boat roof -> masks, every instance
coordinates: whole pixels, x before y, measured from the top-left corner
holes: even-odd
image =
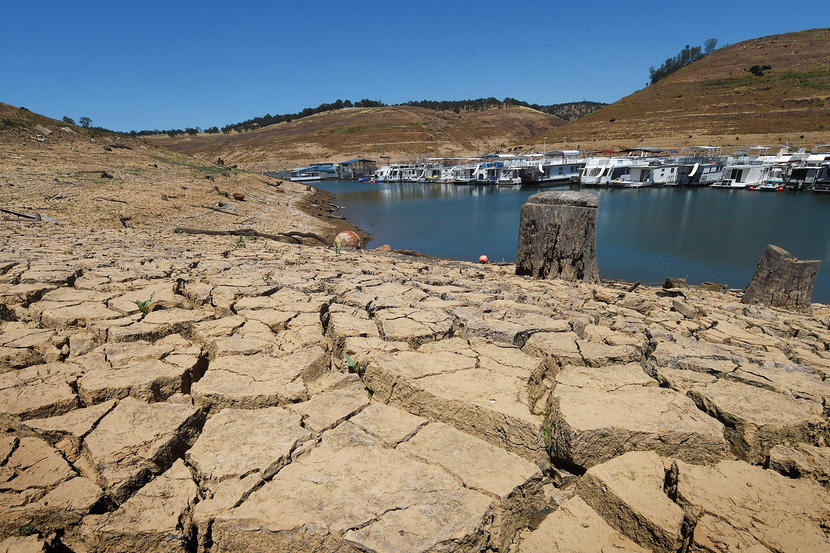
[[[355,158],[357,159],[353,159],[341,162],[341,165],[347,165],[360,162],[375,163],[375,160],[366,159],[360,158]]]
[[[316,164],[312,164],[306,167],[299,168],[295,168],[292,172],[316,171],[329,172],[335,172],[334,164],[330,163],[318,163]]]
[[[560,156],[564,157],[571,156],[577,156],[581,154],[580,150],[548,150],[543,154],[545,157],[550,156],[554,156],[558,157]]]
[[[637,151],[657,153],[667,151],[661,148],[654,147],[640,146],[642,147],[628,148],[624,148],[619,151],[622,152],[639,152]]]

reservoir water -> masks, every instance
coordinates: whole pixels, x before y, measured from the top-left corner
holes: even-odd
[[[767,244],[777,244],[801,259],[820,259],[824,262],[816,283],[813,301],[830,302],[830,195],[784,192],[733,191],[704,188],[648,188],[640,189],[588,189],[599,197],[597,236],[598,266],[601,278],[660,283],[668,276],[687,277],[691,284],[706,281],[722,282],[734,288],[744,288],[751,280],[757,262]],[[534,187],[461,186],[448,184],[389,184],[328,180],[317,184],[334,195],[333,203],[344,208],[339,214],[375,237],[368,248],[387,243],[394,249],[410,249],[437,256],[474,261],[483,253],[492,261],[515,261],[521,204],[541,189]]]

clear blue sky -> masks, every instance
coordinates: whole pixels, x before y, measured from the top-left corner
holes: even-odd
[[[51,116],[91,117],[94,124],[118,130],[220,126],[260,115],[291,112],[333,100],[369,98],[395,103],[408,100],[507,97],[543,104],[588,99],[610,103],[644,86],[650,65],[657,66],[687,44],[696,45],[713,36],[722,45],[760,36],[826,26],[830,12],[826,0],[783,3],[770,1],[627,2],[613,1],[406,1],[384,0],[249,2],[243,0],[186,2],[51,1],[9,0],[3,5],[0,39],[0,100]]]

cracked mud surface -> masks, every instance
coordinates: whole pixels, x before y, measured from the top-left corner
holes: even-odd
[[[150,230],[78,230],[3,222],[0,255],[0,448],[0,551],[64,548],[74,552],[168,551],[405,552],[830,552],[827,521],[830,517],[830,308],[816,304],[808,314],[741,305],[737,295],[690,288],[671,292],[644,287],[630,293],[620,287],[535,280],[512,275],[513,268],[410,258],[379,252],[343,251],[254,240],[236,248],[229,237],[191,237]],[[147,315],[135,305],[153,296]],[[345,356],[360,363],[351,373]]]

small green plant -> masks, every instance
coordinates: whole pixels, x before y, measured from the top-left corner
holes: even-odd
[[[541,430],[541,435],[544,443],[546,447],[550,446],[551,442],[550,437],[550,430],[547,428],[543,427]]]
[[[23,536],[28,536],[32,535],[39,534],[38,530],[33,527],[32,525],[28,524],[20,528],[20,535]]]
[[[144,301],[135,300],[134,302],[140,311],[143,315],[147,315],[149,313],[151,304],[153,300],[155,292],[153,292],[148,300]]]
[[[245,239],[243,236],[239,236],[233,243],[234,247],[238,248],[242,248],[246,247],[247,244]]]
[[[359,361],[346,354],[345,358],[345,362],[349,372],[358,374],[358,376],[362,377],[365,370],[361,365]]]
[[[342,249],[342,243],[339,239],[335,239],[334,244],[333,242],[332,248],[338,256],[341,253]]]

